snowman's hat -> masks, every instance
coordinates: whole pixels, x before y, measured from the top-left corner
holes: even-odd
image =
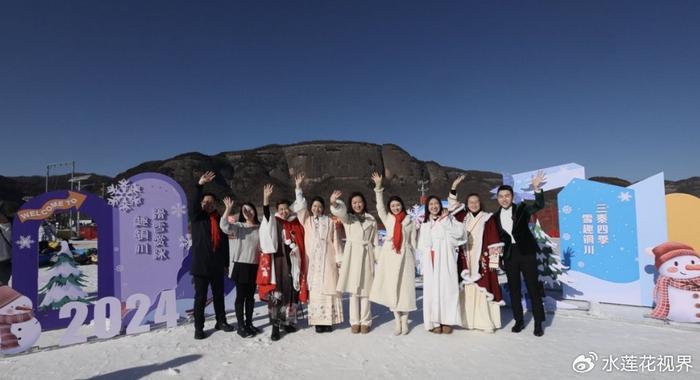
[[[693,248],[685,244],[676,242],[666,242],[659,245],[652,249],[652,252],[655,257],[655,265],[657,269],[664,263],[669,260],[675,257],[688,255],[700,257],[700,254],[696,252]]]
[[[21,294],[9,286],[5,285],[0,286],[0,309],[6,306],[18,298],[22,296]]]

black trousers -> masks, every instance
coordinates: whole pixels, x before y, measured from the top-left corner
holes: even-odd
[[[0,285],[8,285],[10,279],[12,274],[12,265],[11,260],[7,260],[3,261],[0,261]]]
[[[512,244],[509,259],[504,261],[504,263],[511,299],[511,306],[513,313],[513,318],[517,321],[523,321],[523,310],[521,302],[521,272],[531,301],[534,320],[541,322],[545,320],[545,316],[541,293],[541,289],[538,278],[537,260],[535,254],[525,255],[521,254],[517,244]]]
[[[254,307],[254,298],[256,287],[255,282],[250,284],[236,284],[237,294],[236,292],[235,308],[236,316],[239,326],[243,326],[245,324],[252,324],[253,311]]]
[[[194,323],[196,329],[201,330],[204,328],[204,311],[206,306],[207,292],[209,286],[211,286],[212,291],[214,308],[217,322],[226,322],[225,308],[224,303],[224,274],[223,273],[213,276],[193,276],[193,282],[195,291],[194,310]]]

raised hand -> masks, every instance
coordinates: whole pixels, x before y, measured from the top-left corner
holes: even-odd
[[[465,174],[461,174],[453,181],[452,186],[451,188],[456,190],[458,185],[466,178],[466,176]]]
[[[200,177],[199,182],[198,180],[199,185],[203,185],[212,181],[215,177],[215,173],[212,171],[207,171]]]
[[[300,189],[303,182],[305,178],[305,174],[303,172],[298,174],[295,177],[295,184],[297,189]]]
[[[533,188],[533,189],[536,193],[540,189],[542,184],[546,181],[546,177],[543,171],[539,171],[537,174],[532,177],[531,184]]]
[[[331,194],[330,198],[330,202],[331,204],[335,204],[340,197],[342,196],[342,192],[338,190],[336,190]]]
[[[371,178],[375,184],[376,189],[377,188],[381,188],[382,182],[383,177],[377,172],[373,172],[371,176]]]
[[[275,187],[271,184],[266,184],[264,187],[263,191],[264,199],[264,205],[269,205],[269,200],[271,195],[272,195],[274,188]]]
[[[233,209],[234,204],[233,200],[229,197],[225,197],[223,200],[224,204],[225,205],[227,210],[229,210]]]

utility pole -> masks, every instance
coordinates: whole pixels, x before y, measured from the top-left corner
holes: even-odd
[[[429,190],[428,184],[431,182],[427,179],[425,179],[425,172],[423,169],[421,172],[421,179],[418,180],[417,183],[419,186],[418,191],[421,193],[420,202],[423,205],[426,194]]]
[[[45,188],[45,192],[49,192],[49,180],[51,169],[59,167],[71,167],[71,176],[69,180],[70,184],[70,190],[73,190],[74,185],[73,180],[75,177],[75,161],[69,161],[67,162],[51,163],[46,165],[46,175]],[[69,223],[68,227],[72,235],[73,230],[70,223],[73,219],[73,214],[72,209],[69,212]]]

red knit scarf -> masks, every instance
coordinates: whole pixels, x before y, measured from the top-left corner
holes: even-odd
[[[658,280],[657,285],[654,291],[654,298],[656,305],[650,315],[651,317],[659,319],[666,319],[670,310],[668,291],[669,286],[680,289],[694,291],[700,291],[700,277],[690,279],[678,280],[665,276],[661,276]]]
[[[395,215],[395,222],[392,241],[393,243],[393,247],[396,253],[399,254],[401,253],[402,242],[403,238],[402,233],[402,223],[406,216],[406,212],[402,210],[401,212]]]
[[[11,331],[11,324],[20,323],[28,321],[33,318],[33,313],[31,309],[27,311],[19,314],[4,315],[0,315],[0,349],[4,350],[7,349],[18,347],[19,343],[17,338]]]
[[[219,228],[219,218],[217,212],[213,212],[209,214],[210,222],[211,240],[212,248],[214,252],[218,251],[221,242],[221,238]]]

